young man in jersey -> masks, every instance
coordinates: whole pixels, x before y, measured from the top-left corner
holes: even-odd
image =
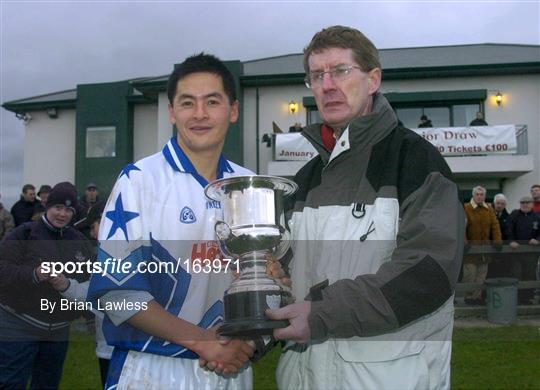
[[[93,274],[87,299],[105,308],[107,315],[104,326],[105,337],[115,348],[111,361],[106,388],[184,389],[215,388],[238,389],[252,387],[252,370],[246,364],[253,353],[252,343],[236,340],[218,340],[216,324],[223,318],[223,294],[232,281],[234,266],[227,273],[214,269],[209,272],[195,272],[191,262],[193,258],[213,259],[220,254],[215,242],[214,225],[220,214],[220,205],[206,200],[203,190],[210,181],[224,177],[253,173],[225,159],[221,153],[229,125],[238,119],[238,106],[233,77],[221,61],[210,55],[200,54],[188,58],[173,71],[168,82],[169,120],[177,129],[177,136],[171,138],[162,151],[125,167],[116,182],[104,212],[100,232],[100,247],[97,259],[104,267],[113,257],[131,265],[129,269],[108,271],[103,274]],[[151,263],[177,265],[180,258],[181,267],[173,271],[150,273],[140,272],[139,264],[150,270]],[[199,358],[223,369],[225,377],[199,367]],[[111,309],[112,304],[121,310]]]

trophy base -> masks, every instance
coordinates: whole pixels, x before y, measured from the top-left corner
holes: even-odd
[[[252,320],[232,322],[221,325],[217,332],[220,335],[234,338],[245,339],[253,339],[262,336],[267,336],[272,335],[274,329],[279,328],[283,328],[289,326],[289,322],[285,320],[271,320],[267,319],[258,321]]]
[[[268,309],[276,309],[284,306],[290,302],[290,293],[280,290],[271,289],[273,290],[261,290],[238,292],[230,294],[226,294],[224,298],[225,320],[223,324],[218,330],[218,334],[231,337],[238,338],[251,339],[257,336],[268,335],[272,335],[274,329],[287,327],[290,323],[286,320],[271,320],[266,317],[265,312]]]

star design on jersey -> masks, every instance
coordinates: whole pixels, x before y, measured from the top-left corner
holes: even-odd
[[[105,216],[113,222],[107,237],[107,239],[111,238],[116,232],[119,228],[123,231],[126,241],[130,242],[129,241],[127,230],[127,223],[133,219],[138,217],[139,213],[127,211],[124,211],[121,194],[120,193],[116,201],[114,210],[108,211]]]
[[[129,164],[123,168],[119,177],[120,178],[124,175],[126,175],[129,179],[130,177],[130,172],[133,171],[141,171],[137,166],[131,163],[132,164]]]

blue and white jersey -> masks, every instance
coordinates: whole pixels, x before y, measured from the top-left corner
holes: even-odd
[[[147,292],[171,314],[204,328],[210,328],[223,319],[223,294],[231,283],[234,269],[230,269],[226,272],[193,272],[192,261],[197,258],[213,260],[221,256],[218,245],[215,241],[214,224],[221,216],[221,204],[207,199],[204,194],[204,188],[208,183],[196,170],[173,137],[160,152],[125,167],[118,178],[110,196],[102,218],[100,229],[98,261],[104,267],[107,259],[122,259],[121,263],[129,262],[130,268],[109,267],[104,275],[93,273],[87,299],[97,305],[99,298],[108,292],[116,290],[131,290]],[[125,322],[116,327],[106,316],[103,329],[108,343],[122,350],[132,350],[173,357],[196,359],[198,355],[184,347],[161,340],[137,329]],[[242,175],[252,175],[252,172],[233,163],[221,156],[218,165],[218,178]],[[161,263],[169,263],[175,269],[149,273]],[[140,272],[141,263],[148,272]]]

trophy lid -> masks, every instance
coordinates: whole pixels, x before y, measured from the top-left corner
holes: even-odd
[[[284,196],[288,196],[294,194],[298,189],[298,185],[291,180],[277,176],[261,175],[252,175],[250,176],[237,176],[219,179],[207,185],[204,191],[206,196],[210,199],[219,201],[223,195],[230,193],[231,191],[238,190],[242,191],[248,188],[262,188],[280,191],[282,191]]]

